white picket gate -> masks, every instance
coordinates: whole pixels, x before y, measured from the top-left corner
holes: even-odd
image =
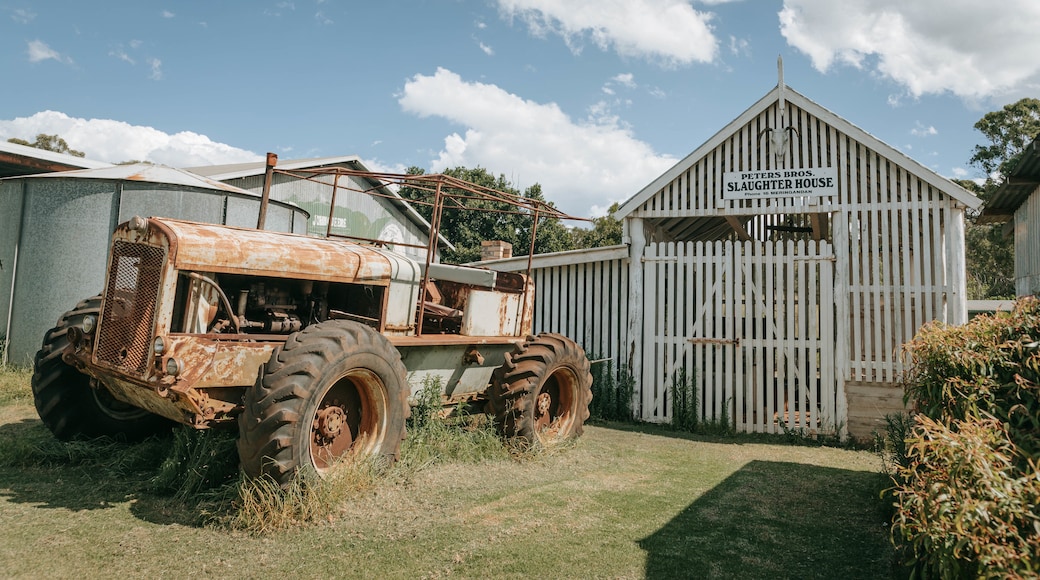
[[[836,342],[833,249],[828,242],[747,242],[727,241],[648,244],[644,252],[642,418],[651,421],[669,421],[672,417],[672,384],[685,376],[696,395],[700,420],[732,420],[738,431],[777,432],[789,429],[813,434],[835,431],[839,391],[835,373],[834,352]]]

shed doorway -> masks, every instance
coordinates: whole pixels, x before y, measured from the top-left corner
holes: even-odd
[[[643,385],[656,387],[643,390],[643,417],[659,421],[672,420],[677,386],[685,385],[685,394],[696,399],[698,421],[729,421],[738,431],[775,433],[790,430],[808,434],[835,433],[839,387],[835,374],[834,354],[836,342],[834,281],[835,255],[832,243],[802,226],[781,227],[753,227],[763,239],[733,239],[713,241],[653,242],[646,245],[643,257],[644,306]],[[817,216],[797,216],[796,222],[821,221]],[[689,409],[688,400],[678,401]]]

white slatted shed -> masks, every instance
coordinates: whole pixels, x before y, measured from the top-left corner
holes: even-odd
[[[534,258],[537,291],[535,331],[559,331],[578,339],[593,356],[613,358],[636,377],[639,416],[646,421],[667,421],[671,416],[669,385],[682,371],[693,380],[705,421],[727,416],[742,431],[829,433],[867,437],[885,413],[901,407],[902,346],[927,321],[965,322],[967,316],[964,261],[964,213],[980,204],[977,197],[783,84],[775,88],[692,153],[625,202],[616,215],[625,225],[625,246]],[[522,271],[527,260],[500,261],[492,267]]]

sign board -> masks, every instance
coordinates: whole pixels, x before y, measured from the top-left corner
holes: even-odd
[[[724,172],[724,183],[723,198],[728,200],[807,196],[830,196],[837,195],[837,169],[832,167],[788,169],[758,171]]]

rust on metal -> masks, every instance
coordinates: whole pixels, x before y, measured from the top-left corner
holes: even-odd
[[[149,221],[158,229],[163,230],[171,240],[171,247],[176,246],[176,251],[171,253],[174,267],[180,270],[226,273],[246,273],[257,276],[284,277],[286,272],[292,272],[294,277],[336,282],[388,285],[393,271],[391,261],[378,251],[355,243],[290,234],[191,222],[162,218],[153,218]]]
[[[725,338],[698,338],[689,338],[688,341],[693,344],[709,344],[728,345],[730,344],[738,346],[740,345],[740,338],[727,339]]]

